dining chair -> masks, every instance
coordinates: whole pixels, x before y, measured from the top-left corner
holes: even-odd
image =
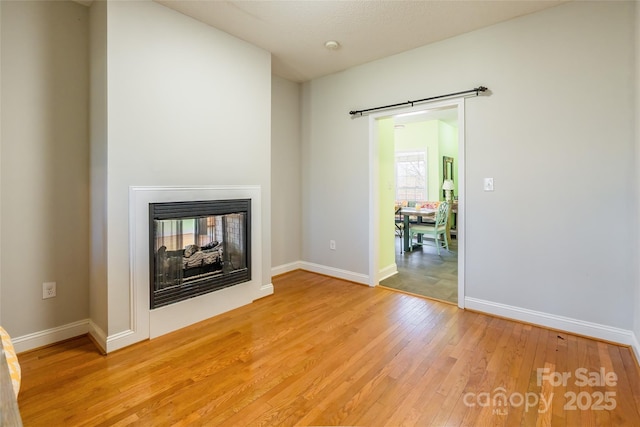
[[[448,202],[441,202],[438,207],[435,217],[435,221],[433,225],[420,224],[410,225],[409,230],[409,235],[410,249],[413,250],[413,239],[414,235],[421,236],[415,244],[424,245],[424,238],[433,239],[435,244],[438,256],[440,253],[440,247],[445,248],[448,252],[449,248],[449,244],[447,234],[447,223],[450,206]],[[442,243],[439,239],[442,238]]]
[[[402,206],[400,206],[396,205],[395,210],[395,232],[397,236],[401,239],[400,251],[403,253],[403,249],[402,240],[404,233],[404,221],[402,216],[400,213],[401,208],[402,210]]]
[[[395,211],[395,228],[396,234],[400,237],[402,237],[403,233],[404,225],[402,216],[400,213],[401,207],[396,206]]]

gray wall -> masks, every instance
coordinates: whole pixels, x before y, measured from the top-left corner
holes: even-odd
[[[268,52],[153,2],[110,2],[107,6],[107,186],[108,332],[109,337],[129,329],[131,320],[129,230],[129,186],[260,185],[262,205],[262,248],[254,248],[262,251],[262,284],[270,284],[271,256],[271,161],[271,58]]]
[[[301,259],[301,226],[300,135],[300,84],[291,82],[273,75],[272,84],[272,118],[271,141],[272,153],[271,164],[272,204],[272,266],[277,267],[296,262]]]
[[[271,78],[269,53],[153,2],[94,2],[91,9],[73,2],[0,2],[2,51],[1,86],[2,95],[1,222],[2,237],[0,265],[2,325],[16,338],[62,326],[90,321],[107,336],[130,328],[128,210],[128,185],[260,185],[262,189],[262,281],[270,284],[271,256],[270,136],[271,132]],[[57,281],[58,297],[42,301],[43,281]]]
[[[1,247],[2,325],[14,336],[37,332],[88,318],[89,212],[88,71],[88,11],[86,7],[70,2],[2,2],[1,45],[2,64],[1,75],[2,106],[1,221],[2,236]],[[42,283],[46,281],[57,281],[57,298],[42,300]]]
[[[103,331],[108,331],[108,308],[106,303],[108,299],[107,254],[107,173],[108,136],[107,132],[108,122],[107,109],[107,2],[94,2],[90,9],[90,147],[91,201],[90,253],[89,302],[90,318],[96,327]]]
[[[466,295],[473,298],[630,330],[633,325],[632,295],[638,278],[636,246],[626,230],[634,230],[634,106],[634,15],[632,2],[573,2],[377,61],[303,84],[303,260],[366,275],[369,271],[367,249],[372,243],[363,214],[369,203],[369,120],[350,118],[347,111],[472,88],[481,84],[489,87],[493,95],[468,100],[466,110]],[[495,193],[482,192],[483,177],[495,178]],[[329,252],[327,239],[337,239],[338,250]],[[615,217],[615,229],[607,228],[605,220]]]
[[[640,164],[640,120],[637,115],[640,114],[640,14],[640,5],[635,1],[635,65],[636,65],[635,74],[635,169],[636,174],[635,181],[636,187],[634,191],[636,204],[635,218],[640,218],[640,171],[637,169]],[[634,333],[637,340],[640,335],[640,263],[636,262],[636,274],[635,287],[634,310],[635,317],[634,328]],[[633,235],[635,235],[635,261],[640,253],[640,221],[636,221]],[[640,343],[636,343],[634,348],[636,351],[636,356],[640,361]]]

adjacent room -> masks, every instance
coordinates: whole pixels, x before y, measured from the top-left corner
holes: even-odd
[[[380,286],[452,303],[458,305],[458,244],[456,227],[458,200],[458,129],[457,108],[451,107],[395,115],[378,121],[379,172],[380,190],[380,217],[383,224],[392,224],[389,214],[391,203],[394,211],[393,229],[381,225],[380,252],[381,270],[387,272],[380,282]],[[392,232],[394,237],[393,243],[389,239]],[[393,132],[384,128],[393,126]]]

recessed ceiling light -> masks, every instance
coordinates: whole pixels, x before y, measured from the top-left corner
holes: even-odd
[[[340,48],[340,44],[337,41],[331,40],[325,42],[325,48],[329,49],[330,50],[336,50]]]

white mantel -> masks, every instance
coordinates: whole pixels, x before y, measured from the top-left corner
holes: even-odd
[[[130,279],[131,321],[129,330],[107,338],[107,352],[149,338],[153,338],[250,303],[255,300],[273,293],[273,285],[262,285],[262,215],[261,190],[260,186],[131,186],[129,191]],[[184,201],[215,200],[227,199],[251,199],[251,265],[252,277],[250,281],[156,309],[150,310],[149,305],[150,280],[149,275],[149,203],[160,203]]]

